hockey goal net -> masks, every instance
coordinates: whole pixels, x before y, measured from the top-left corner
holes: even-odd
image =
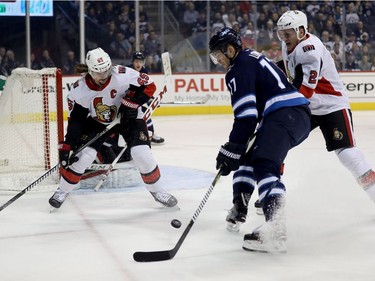
[[[58,163],[58,153],[57,146],[59,141],[63,140],[64,125],[63,120],[62,87],[62,77],[60,69],[54,68],[47,68],[40,70],[32,70],[25,68],[16,68],[6,80],[4,88],[0,96],[0,126],[1,130],[0,139],[0,143],[2,147],[0,158],[0,191],[20,191],[41,175],[44,171],[48,170]],[[58,177],[56,176],[45,182],[44,185],[52,185]]]

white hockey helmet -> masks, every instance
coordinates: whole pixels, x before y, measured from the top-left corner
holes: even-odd
[[[306,14],[300,11],[296,10],[292,10],[284,13],[279,19],[277,23],[277,34],[279,38],[280,41],[284,41],[283,34],[284,33],[279,31],[281,31],[289,29],[293,29],[296,33],[299,40],[303,39],[306,35],[308,28],[307,22],[307,18]],[[298,37],[299,32],[299,28],[302,26],[305,30],[305,34],[302,38]]]
[[[110,56],[104,51],[100,48],[96,48],[87,52],[86,59],[86,63],[88,67],[89,71],[90,74],[95,73],[107,73],[111,70],[112,64]]]

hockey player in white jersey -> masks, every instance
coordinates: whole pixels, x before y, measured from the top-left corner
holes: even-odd
[[[343,83],[335,67],[335,63],[330,53],[323,44],[319,38],[312,34],[308,33],[307,26],[307,17],[303,12],[296,10],[285,12],[279,19],[277,25],[277,33],[279,38],[282,43],[282,51],[283,61],[278,64],[284,71],[292,83],[310,102],[309,106],[312,112],[312,130],[319,127],[322,132],[325,139],[327,151],[335,151],[340,161],[353,175],[358,183],[364,190],[374,203],[375,201],[375,173],[362,153],[356,146],[354,137],[352,116],[348,97],[345,91]]]
[[[59,154],[61,169],[61,177],[59,187],[49,200],[50,205],[56,208],[60,207],[68,195],[79,182],[82,175],[95,159],[99,148],[112,132],[110,131],[92,144],[81,151],[72,159],[72,152],[85,142],[101,132],[119,116],[121,120],[116,129],[124,138],[130,150],[133,159],[140,172],[144,184],[156,201],[168,207],[174,207],[177,203],[177,199],[162,188],[159,180],[161,175],[159,168],[151,152],[147,127],[143,117],[141,106],[151,98],[156,89],[155,83],[148,75],[120,65],[113,67],[109,55],[100,48],[88,52],[86,58],[86,65],[80,65],[79,73],[87,73],[76,81],[68,97],[69,117],[67,131],[64,142],[59,145]]]

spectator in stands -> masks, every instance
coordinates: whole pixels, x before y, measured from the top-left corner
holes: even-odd
[[[331,37],[332,37],[336,34],[340,35],[341,37],[341,30],[339,25],[335,23],[332,15],[329,15],[328,18],[325,23],[323,30],[327,30]]]
[[[318,34],[322,34],[323,31],[326,23],[326,18],[322,11],[318,11],[314,17],[313,22],[315,29],[318,33]]]
[[[158,38],[155,30],[150,30],[147,38],[144,42],[143,44],[144,46],[144,53],[146,56],[151,55],[155,55],[155,54],[160,56],[161,52],[160,48],[162,47]]]
[[[117,28],[118,26],[119,31],[120,31],[125,34],[129,28],[130,22],[131,22],[129,18],[129,14],[128,14],[124,12],[119,14],[116,23]]]
[[[369,34],[370,33],[364,32],[363,32],[360,38],[360,42],[362,43],[362,46],[366,46],[370,48],[373,47],[370,41]]]
[[[116,11],[114,10],[114,6],[113,1],[106,1],[105,4],[103,12],[99,14],[99,18],[102,24],[106,25],[108,23],[113,21],[114,22],[116,21],[117,17]]]
[[[320,6],[317,1],[313,0],[315,1],[309,1],[309,3],[306,8],[306,10],[307,14],[308,14],[313,17],[315,17],[315,16],[320,10]]]
[[[145,33],[149,32],[148,26],[148,22],[146,18],[146,14],[144,13],[140,13],[139,16],[139,27],[140,33]]]
[[[363,6],[362,15],[361,20],[366,24],[370,24],[370,25],[374,23],[375,17],[375,12],[374,10],[373,1],[368,1],[368,0],[366,1],[362,1],[362,3],[364,2],[366,3],[362,4]]]
[[[4,59],[6,52],[6,48],[4,46],[0,46],[0,56],[3,60]]]
[[[349,53],[347,56],[347,61],[346,61],[344,70],[353,71],[358,71],[360,70],[358,65],[355,60],[355,55],[353,53]]]
[[[36,58],[35,53],[31,53],[30,55],[30,59],[31,63],[30,68],[34,70],[39,70],[40,68],[40,66]]]
[[[93,6],[89,6],[87,9],[86,16],[87,14],[88,19],[94,23],[99,25],[100,23],[100,19],[99,21],[98,15],[94,7]]]
[[[192,29],[192,33],[195,34],[197,33],[206,32],[207,30],[206,11],[202,10],[199,12],[199,16],[198,20]]]
[[[357,38],[361,38],[362,34],[367,33],[368,35],[366,28],[364,26],[363,21],[358,21],[358,23],[353,27],[353,31],[356,35]]]
[[[3,59],[2,62],[3,71],[5,76],[10,76],[13,69],[23,66],[20,62],[15,59],[15,54],[13,50],[7,50]]]
[[[145,62],[144,66],[149,70],[149,73],[160,73],[161,71],[161,70],[158,66],[158,64],[154,57],[155,56],[149,55],[148,54],[145,58]]]
[[[195,4],[191,1],[190,1],[186,3],[186,9],[183,15],[183,29],[185,37],[190,37],[192,28],[198,20],[199,16],[199,14],[197,10],[195,8]]]
[[[268,20],[267,22],[267,26],[264,33],[264,41],[265,45],[270,46],[272,41],[277,40],[277,35],[275,31],[275,27],[273,22],[272,20]]]
[[[277,62],[282,60],[282,54],[281,50],[280,45],[277,41],[272,41],[270,49],[264,52],[267,58],[276,63]]]
[[[133,50],[131,45],[122,32],[117,32],[115,36],[115,40],[113,40],[110,44],[110,55],[113,59],[117,59],[126,60],[131,59]]]
[[[44,49],[42,53],[42,56],[40,60],[39,59],[39,64],[41,68],[48,68],[55,67],[55,64],[51,58],[47,49]]]
[[[222,20],[222,16],[220,12],[215,12],[214,17],[211,24],[211,33],[215,34],[218,31],[225,27],[224,21]]]
[[[369,57],[369,61],[371,61],[371,57],[373,56],[374,52],[372,49],[370,52],[370,47],[369,49],[368,45],[364,45],[363,44],[362,49],[361,53],[363,57],[365,55]]]
[[[344,53],[342,47],[341,49],[340,44],[339,42],[335,42],[333,45],[333,50],[330,51],[331,54],[334,59],[336,66],[337,69],[339,70],[343,70],[344,57]]]
[[[375,71],[375,56],[373,56],[370,70],[373,71]]]
[[[75,58],[75,53],[71,50],[67,52],[67,56],[64,62],[63,61],[62,73],[65,74],[75,74],[75,68],[78,63],[79,65],[79,63]]]
[[[2,62],[3,61],[3,57],[1,55],[0,58],[0,77],[1,75],[4,76],[8,76],[7,72],[4,68]],[[1,89],[0,91],[0,96],[1,94]]]
[[[369,56],[367,55],[362,55],[362,59],[358,64],[359,68],[363,71],[367,71],[371,70],[371,62],[369,62]]]
[[[242,44],[244,48],[249,48],[254,49],[255,43],[255,38],[257,35],[258,34],[254,31],[254,27],[252,22],[250,21],[248,24],[246,29],[241,32],[241,38]]]
[[[108,34],[111,38],[115,38],[117,33],[118,33],[118,29],[116,25],[115,21],[111,21],[106,24],[108,32]]]
[[[330,40],[330,35],[328,31],[324,30],[322,33],[321,38],[321,40],[323,44],[327,49],[329,51],[330,51],[334,48],[333,47],[334,42]]]
[[[352,2],[348,4],[348,11],[345,18],[346,23],[350,29],[351,27],[352,31],[354,27],[359,21],[360,20],[358,15],[356,11],[355,12],[355,7],[353,3],[354,2]]]
[[[345,50],[347,53],[352,51],[353,47],[353,45],[359,45],[357,46],[362,47],[362,43],[359,41],[358,41],[354,32],[351,32],[348,43],[345,46]]]
[[[262,12],[260,12],[259,15],[259,17],[256,22],[257,24],[257,29],[261,30],[262,29],[266,29],[267,27],[267,21],[266,14]]]

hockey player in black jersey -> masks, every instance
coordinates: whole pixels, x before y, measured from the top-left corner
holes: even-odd
[[[223,177],[233,171],[233,207],[230,211],[227,220],[233,223],[244,222],[247,211],[247,204],[257,184],[259,199],[262,204],[266,222],[251,233],[244,236],[243,249],[252,251],[275,252],[286,252],[286,229],[284,213],[285,197],[285,186],[280,180],[280,168],[289,150],[298,145],[309,136],[310,126],[310,111],[308,107],[308,100],[289,83],[281,70],[263,55],[251,49],[242,49],[241,37],[231,28],[224,28],[211,38],[209,45],[211,59],[215,64],[219,64],[227,70],[225,78],[226,84],[231,95],[231,103],[234,114],[234,120],[232,129],[229,135],[229,140],[219,150],[216,167],[221,170]],[[247,143],[253,138],[251,148],[247,150]]]

